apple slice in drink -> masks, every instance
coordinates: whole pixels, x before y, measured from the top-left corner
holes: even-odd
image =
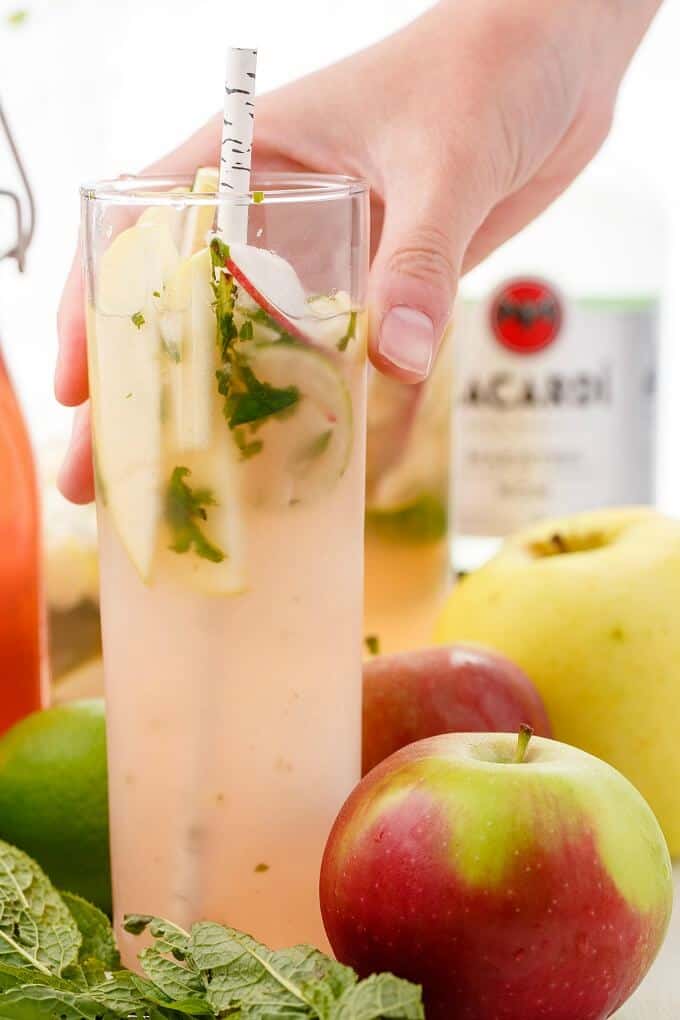
[[[213,229],[215,216],[215,205],[211,204],[199,205],[194,204],[189,207],[186,214],[183,236],[180,248],[182,255],[186,257],[206,246],[209,241],[209,235]],[[218,187],[218,170],[213,167],[201,167],[196,172],[191,191],[195,194],[216,194]]]
[[[306,334],[298,324],[305,316],[307,310],[305,291],[293,267],[282,257],[266,249],[239,243],[229,243],[224,267],[251,300],[253,307],[263,310],[284,333],[309,346],[314,346],[314,339]]]
[[[108,509],[130,558],[143,579],[148,580],[151,574],[160,510],[161,472],[161,393],[160,336],[156,298],[177,266],[178,254],[167,222],[146,222],[122,231],[100,259],[94,310],[91,314],[91,367],[94,383],[96,458]]]
[[[232,429],[241,433],[240,444],[248,450],[247,444],[253,444],[246,468],[246,484],[249,497],[254,502],[289,506],[314,500],[330,491],[346,469],[351,453],[353,424],[351,399],[343,378],[334,365],[324,354],[298,343],[279,342],[264,344],[252,343],[244,353],[247,366],[261,385],[277,392],[290,394],[291,402],[281,413],[259,421],[239,424],[238,410],[230,422]]]
[[[183,260],[167,283],[159,319],[163,357],[166,362],[172,403],[173,444],[177,451],[204,449],[210,445],[213,429],[214,408],[216,395],[215,372],[215,347],[216,325],[213,303],[211,257],[206,247],[188,259]]]

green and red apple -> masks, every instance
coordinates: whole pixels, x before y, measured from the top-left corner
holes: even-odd
[[[557,738],[576,745],[608,761],[631,780],[649,802],[663,828],[673,856],[680,856],[680,744],[677,721],[680,717],[680,523],[649,508],[607,509],[539,524],[510,538],[491,561],[456,585],[439,619],[435,637],[439,642],[469,641],[481,644],[510,657],[531,677],[544,701]]]
[[[339,959],[364,974],[386,969],[423,985],[428,1020],[604,1020],[623,1004],[646,974],[661,944],[670,918],[672,894],[670,857],[656,818],[637,790],[615,769],[583,751],[540,737],[529,743],[513,734],[450,734],[415,743],[389,758],[364,778],[343,807],[330,836],[323,861],[320,888],[322,912],[329,940]]]
[[[364,774],[391,754],[415,741],[449,732],[513,732],[526,723],[539,735],[551,736],[551,727],[542,701],[527,675],[509,659],[488,650],[470,645],[460,645],[411,651],[376,657],[365,663],[363,673],[363,715],[362,768]]]

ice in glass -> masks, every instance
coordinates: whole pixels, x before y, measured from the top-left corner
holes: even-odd
[[[206,918],[232,924],[273,945],[324,942],[316,892],[321,853],[335,814],[359,776],[366,335],[363,304],[367,265],[367,200],[364,185],[346,178],[274,177],[253,181],[247,245],[214,233],[217,197],[181,181],[132,180],[96,186],[83,191],[88,314],[88,344],[101,557],[101,601],[106,681],[114,903],[117,922],[125,912],[154,912],[183,925]],[[133,945],[122,936],[127,964],[133,963]]]

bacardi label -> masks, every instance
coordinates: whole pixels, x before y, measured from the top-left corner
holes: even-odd
[[[655,407],[655,383],[658,306],[657,301],[568,300],[549,282],[538,279],[515,279],[498,288],[487,301],[464,302],[461,314],[456,357],[456,481],[454,503],[458,534],[499,537],[541,518],[602,506],[650,502],[653,498]]]

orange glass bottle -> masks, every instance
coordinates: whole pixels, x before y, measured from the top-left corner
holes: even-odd
[[[0,352],[0,733],[31,712],[44,706],[47,699],[41,574],[41,536],[37,484],[32,450],[26,426],[3,359]],[[28,198],[29,228],[23,230],[20,200],[11,192],[0,189],[0,196],[13,202],[16,216],[17,232],[16,246],[1,255],[14,258],[23,270],[25,252],[32,235],[33,223],[33,203],[27,179],[3,112],[0,107],[0,127],[4,132]]]
[[[43,644],[40,539],[40,522],[37,487],[32,452],[25,424],[4,363],[0,354],[0,734],[24,716],[44,705],[46,692],[43,681]]]

